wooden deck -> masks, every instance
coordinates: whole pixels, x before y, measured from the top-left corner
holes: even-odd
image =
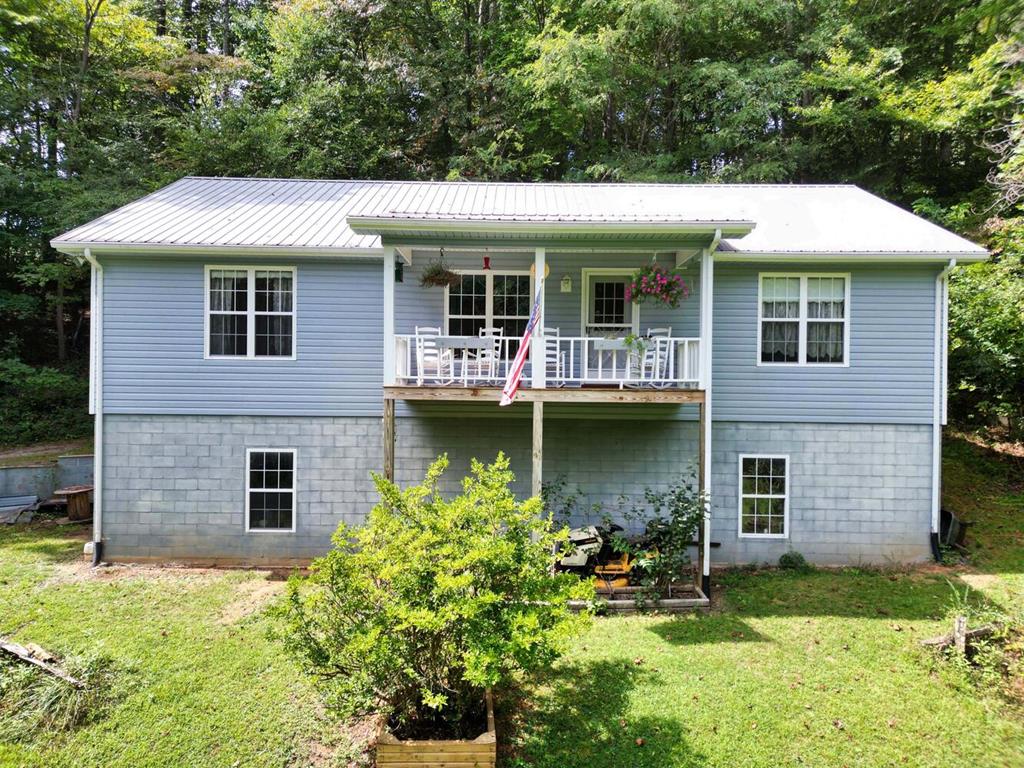
[[[520,388],[516,395],[516,399],[523,402],[588,403],[611,403],[634,404],[640,403],[677,404],[700,404],[705,402],[704,389],[628,389],[616,387],[587,387],[536,389]],[[385,400],[452,401],[485,401],[500,402],[502,388],[495,386],[486,387],[450,385],[446,386],[387,386],[383,388]]]

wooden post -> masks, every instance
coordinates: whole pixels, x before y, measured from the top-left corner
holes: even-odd
[[[535,401],[533,405],[532,428],[532,472],[531,495],[536,496],[541,495],[542,485],[543,443],[543,413],[544,405],[543,401]]]
[[[538,307],[538,321],[532,336],[530,350],[531,372],[531,381],[530,386],[535,389],[543,389],[546,385],[546,365],[543,333],[545,322],[545,296],[546,249],[538,246],[535,250],[534,268],[535,276],[535,290],[540,291],[540,299]]]
[[[394,481],[395,459],[395,400],[391,398],[384,398],[384,404],[382,437],[383,435],[384,475],[389,480]]]
[[[394,385],[396,381],[396,353],[394,308],[395,304],[395,248],[385,246],[383,256],[383,382],[385,386]]]

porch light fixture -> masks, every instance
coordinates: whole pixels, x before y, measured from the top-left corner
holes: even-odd
[[[572,291],[572,279],[570,275],[566,275],[561,278],[560,285],[560,293],[570,294]]]

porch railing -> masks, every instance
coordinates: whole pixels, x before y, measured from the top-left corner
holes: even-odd
[[[672,388],[696,388],[700,386],[699,338],[669,337],[642,338],[628,343],[624,338],[549,336],[535,338],[544,359],[546,387],[612,386],[661,389]],[[414,334],[395,336],[396,383],[403,385],[432,386],[499,386],[505,381],[522,339],[510,337],[486,337],[434,336],[418,340]],[[528,356],[521,386],[532,386],[532,361]]]

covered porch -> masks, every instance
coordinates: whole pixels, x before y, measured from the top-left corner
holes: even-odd
[[[497,410],[503,384],[530,322],[528,360],[513,408],[531,408],[531,495],[540,495],[544,481],[545,404],[600,404],[639,407],[655,404],[693,405],[698,413],[697,478],[700,491],[710,496],[711,416],[711,354],[713,255],[723,235],[741,236],[753,229],[751,222],[630,217],[626,220],[533,222],[517,217],[496,220],[458,219],[394,212],[385,215],[348,217],[355,232],[379,235],[383,249],[383,442],[385,475],[395,477],[396,403],[443,402],[488,404]],[[676,306],[631,302],[635,272],[652,262],[680,275],[687,282],[688,296]],[[696,543],[695,589],[707,601],[710,569],[710,504]],[[420,285],[423,268],[438,265],[459,276],[441,288]]]

